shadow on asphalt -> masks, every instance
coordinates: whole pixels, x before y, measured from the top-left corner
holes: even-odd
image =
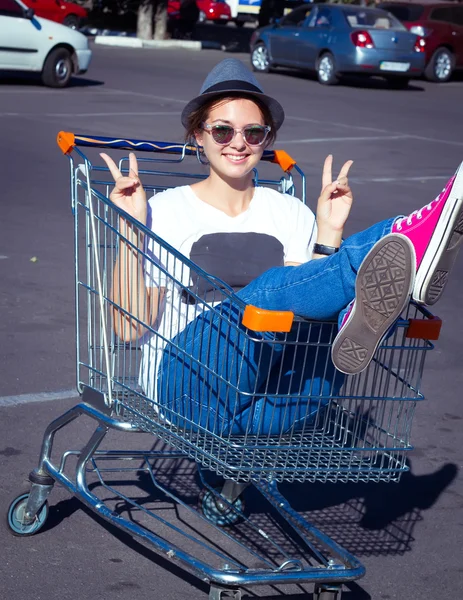
[[[250,47],[250,38],[255,29],[246,27],[238,28],[231,25],[219,25],[197,24],[194,29],[192,34],[191,39],[203,42],[203,47],[209,47],[215,49],[221,49],[226,52],[249,53]]]
[[[46,88],[42,85],[40,74],[34,73],[8,72],[2,72],[0,75],[0,87],[4,85],[36,86]],[[66,89],[78,87],[91,87],[104,85],[104,81],[94,80],[83,77],[73,76],[67,88],[52,88],[59,92],[59,89]]]
[[[433,473],[418,476],[413,474],[409,463],[410,471],[403,474],[399,483],[351,483],[345,484],[303,483],[282,484],[278,487],[294,509],[321,531],[357,557],[401,555],[411,550],[416,522],[423,520],[422,511],[429,509],[458,475],[458,467],[452,463],[447,463]],[[207,594],[210,587],[206,584],[110,523],[105,521],[74,497],[50,507],[49,517],[42,531],[53,528],[80,509],[130,549],[186,581],[199,590]],[[279,521],[276,531],[277,541],[282,547],[287,543],[294,544],[299,539],[279,516],[253,488],[245,490],[246,509],[257,529],[267,530],[272,523]],[[199,490],[197,472],[193,462],[187,461],[188,468],[183,472],[180,468],[160,475],[164,487],[169,487],[178,498],[187,505],[197,507]],[[146,472],[138,471],[131,480],[109,481],[112,488],[136,487],[138,503],[142,506],[148,502],[153,510],[153,503],[173,503],[164,493],[153,487],[151,478]],[[370,596],[356,582],[345,584],[348,590],[342,596],[347,600],[371,600]],[[131,517],[131,509],[123,502],[118,502],[113,510],[120,514],[124,513]],[[247,534],[242,540],[247,544],[260,543]],[[257,596],[252,590],[244,588],[244,598]],[[293,596],[284,596],[286,600],[298,600],[302,597],[298,594]],[[88,486],[96,492],[101,486],[98,482]],[[234,535],[239,539],[241,535],[238,525],[234,527]],[[175,510],[177,522],[188,524]],[[307,590],[300,587],[308,599]],[[276,539],[272,528],[271,535]]]

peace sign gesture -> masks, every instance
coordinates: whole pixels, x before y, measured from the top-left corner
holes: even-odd
[[[115,182],[115,186],[110,195],[110,199],[114,204],[145,225],[147,217],[147,205],[146,194],[138,176],[138,164],[134,153],[129,154],[129,175],[124,177],[114,161],[105,153],[101,153],[100,155],[108,167]]]
[[[327,233],[334,232],[342,232],[353,202],[353,195],[348,183],[348,173],[353,163],[352,159],[348,161],[342,167],[336,180],[332,182],[332,168],[333,158],[330,154],[325,160],[323,169],[322,182],[322,189],[317,206],[317,223],[319,231]]]

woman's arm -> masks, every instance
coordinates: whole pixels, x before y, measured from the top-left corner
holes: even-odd
[[[124,342],[134,341],[145,333],[148,325],[152,325],[157,317],[160,303],[164,294],[164,288],[146,288],[143,259],[144,237],[142,232],[124,218],[120,216],[119,223],[119,229],[120,235],[118,252],[114,268],[111,298],[116,305],[113,309],[113,322],[116,335]],[[107,154],[101,154],[109,169],[115,181],[115,186],[110,195],[110,199],[114,204],[145,225],[147,220],[147,199],[138,175],[138,166],[134,153],[129,154],[129,175],[124,177],[114,162]]]
[[[152,325],[156,320],[159,311],[159,307],[164,297],[165,288],[146,287],[145,280],[144,260],[143,255],[144,238],[143,234],[124,219],[120,217],[119,228],[121,235],[118,252],[113,273],[113,282],[111,296],[112,301],[123,310],[113,307],[113,322],[116,335],[124,342],[134,341],[142,336],[147,330],[146,325]]]

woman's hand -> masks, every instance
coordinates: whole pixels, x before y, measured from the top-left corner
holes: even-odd
[[[100,155],[108,167],[115,182],[115,186],[110,195],[110,199],[114,204],[145,225],[147,218],[147,204],[146,195],[138,175],[138,166],[135,154],[129,153],[129,172],[128,176],[123,176],[121,172],[113,160],[106,153],[101,153]]]
[[[322,182],[322,190],[318,200],[316,217],[319,235],[318,236],[318,241],[327,245],[334,245],[331,239],[341,238],[344,226],[351,209],[353,198],[351,190],[348,183],[348,172],[353,163],[352,160],[347,161],[343,166],[336,180],[332,182],[332,168],[333,158],[330,154],[325,160],[323,169]]]

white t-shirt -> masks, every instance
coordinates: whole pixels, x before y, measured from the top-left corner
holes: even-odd
[[[162,240],[210,274],[224,281],[235,289],[241,288],[271,267],[282,266],[287,262],[303,263],[310,260],[317,234],[315,217],[311,210],[298,199],[290,195],[280,193],[270,188],[256,187],[249,209],[234,218],[199,199],[190,186],[180,186],[157,194],[149,200],[147,225]],[[185,292],[186,287],[211,305],[220,299],[205,279],[190,271],[183,261],[178,259],[150,238],[145,252],[149,258],[145,262],[145,282],[148,287],[165,288],[164,300],[155,327],[158,335],[146,336],[142,344],[142,363],[140,382],[147,396],[156,399],[156,376],[166,341],[175,338],[204,308],[204,303],[196,304],[192,295]],[[160,263],[167,272],[168,276],[158,268]]]

